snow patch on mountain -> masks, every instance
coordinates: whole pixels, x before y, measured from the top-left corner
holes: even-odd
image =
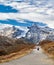
[[[0,35],[9,37],[14,38],[19,38],[24,37],[27,31],[28,31],[27,27],[23,27],[10,25],[6,24],[0,24]]]
[[[50,40],[50,39],[54,39],[54,29],[50,28],[46,26],[46,27],[40,27],[38,25],[35,24],[33,26],[30,27],[29,28],[28,32],[26,33],[26,37],[25,37],[27,41],[32,42],[32,43],[39,43],[41,41],[46,39],[49,39]],[[50,36],[50,35],[52,35]],[[53,37],[52,37],[53,36]],[[50,37],[50,38],[49,37]]]

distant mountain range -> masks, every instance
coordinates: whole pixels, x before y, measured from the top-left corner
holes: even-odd
[[[38,44],[39,42],[46,39],[49,40],[54,41],[54,29],[47,27],[48,26],[43,27],[39,26],[35,24],[30,27],[28,27],[29,29],[27,33],[26,34],[26,35],[24,39],[29,42],[36,43]]]

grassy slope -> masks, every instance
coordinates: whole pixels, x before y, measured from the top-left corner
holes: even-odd
[[[41,42],[40,43],[40,44],[45,53],[48,54],[49,57],[54,58],[54,42],[46,40],[45,40]]]
[[[32,50],[35,46],[35,44],[28,43],[22,40],[18,39],[10,39],[6,37],[1,37],[0,35],[0,62],[8,61],[14,59],[19,58],[31,52]]]

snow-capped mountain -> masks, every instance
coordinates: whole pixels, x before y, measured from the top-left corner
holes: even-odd
[[[53,34],[51,37],[52,40],[52,36],[54,37],[53,35],[54,35],[54,29],[52,29],[46,26],[46,27],[41,27],[35,24],[30,27],[29,27],[29,31],[26,33],[26,37],[25,37],[27,41],[33,42],[33,43],[39,43],[41,41],[46,39],[48,39],[49,34],[50,35]]]
[[[47,36],[46,39],[49,40],[54,41],[54,34],[51,34]]]
[[[40,26],[36,24],[34,24],[30,27],[25,28],[27,27],[23,28],[25,27],[20,27],[6,24],[0,24],[0,35],[2,36],[6,36],[12,38],[21,38],[29,42],[36,43],[38,44],[40,41],[47,39],[48,40],[52,40],[53,42],[54,38],[54,29],[50,28],[47,26]]]
[[[19,38],[24,37],[27,31],[25,30],[26,28],[21,27],[23,28],[19,27],[10,25],[6,25],[2,24],[2,26],[0,23],[0,35],[9,37],[14,38]]]

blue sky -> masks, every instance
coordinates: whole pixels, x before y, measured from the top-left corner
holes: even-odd
[[[43,26],[49,25],[47,26],[54,28],[54,0],[27,0],[29,1],[25,0],[26,1],[23,0],[21,1],[23,2],[17,2],[22,0],[19,0],[12,0],[14,1],[10,0],[9,1],[7,0],[1,0],[0,3],[0,23],[5,24],[10,24],[16,26],[24,26],[25,27],[33,25],[31,24],[35,24]],[[19,21],[19,19],[20,19],[20,20]],[[51,22],[52,22],[52,23],[51,24]]]
[[[22,26],[26,27],[31,26],[34,24],[41,25],[42,26],[46,26],[46,24],[38,22],[34,22],[29,20],[24,20],[25,23],[19,23],[21,22],[16,20],[12,19],[14,20],[10,19],[6,19],[8,20],[0,20],[0,23],[5,24],[10,24],[16,26]]]
[[[2,4],[0,4],[0,12],[3,13],[15,13],[19,12],[19,11],[15,9],[10,6],[6,6]]]

